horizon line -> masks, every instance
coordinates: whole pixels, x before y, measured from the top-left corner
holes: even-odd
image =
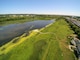
[[[64,14],[57,14],[53,13],[55,14],[43,13],[4,13],[0,14],[0,15],[4,15],[15,14],[28,14],[39,15],[57,15],[68,16],[78,16],[80,15],[76,15]]]

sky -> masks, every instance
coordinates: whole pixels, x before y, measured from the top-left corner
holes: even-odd
[[[80,16],[80,0],[0,0],[0,14],[53,14],[66,15],[71,15]]]

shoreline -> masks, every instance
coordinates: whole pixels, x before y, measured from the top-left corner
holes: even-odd
[[[8,53],[10,50],[23,42],[33,36],[34,36],[41,31],[50,26],[54,23],[55,23],[55,21],[51,23],[40,29],[36,29],[29,31],[29,33],[26,37],[26,33],[25,33],[20,36],[13,39],[12,40],[1,47],[0,48],[0,53],[1,51],[0,55]]]

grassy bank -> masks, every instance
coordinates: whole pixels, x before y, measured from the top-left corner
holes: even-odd
[[[30,14],[31,15],[23,14],[14,14],[10,15],[1,15],[0,18],[0,26],[11,24],[14,24],[27,22],[37,20],[48,20],[61,18],[63,16],[51,15],[42,15]]]
[[[6,48],[2,49],[1,53],[2,52],[5,54],[0,55],[0,60],[74,60],[74,58],[75,58],[73,53],[68,49],[68,43],[69,45],[68,41],[69,43],[67,36],[70,36],[68,35],[73,34],[73,32],[70,28],[68,24],[65,20],[61,19],[63,20],[59,20],[57,21],[53,24],[38,32],[35,32],[30,35],[33,35],[28,38],[26,39],[25,40],[26,36],[22,37],[21,38],[22,41],[24,38],[24,41],[18,45],[14,46],[13,49],[12,49],[8,51],[9,47],[7,50],[5,49],[9,46],[6,46]],[[9,52],[8,53],[4,52],[5,50]],[[14,42],[13,45],[15,44]]]

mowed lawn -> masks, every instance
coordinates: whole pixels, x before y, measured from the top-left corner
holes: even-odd
[[[59,20],[54,23],[48,27],[46,27],[43,31],[42,29],[41,33],[38,33],[30,38],[21,43],[20,45],[13,47],[13,49],[12,49],[6,54],[4,54],[0,56],[0,60],[74,60],[75,58],[74,54],[68,49],[69,41],[70,40],[66,37],[68,36],[72,34],[73,34],[73,32],[70,28],[67,22],[63,19],[62,19],[60,20]]]

